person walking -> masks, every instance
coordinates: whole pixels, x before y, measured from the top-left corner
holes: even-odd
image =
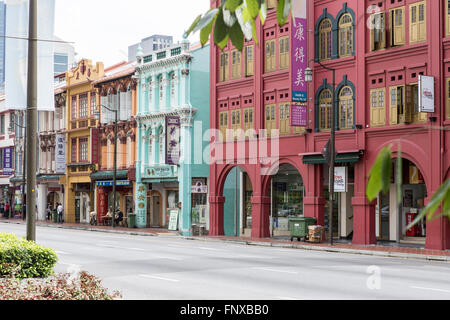
[[[48,206],[46,210],[47,220],[49,220],[50,222],[51,218],[51,213],[52,211],[51,206],[49,203]]]
[[[60,203],[57,208],[58,216],[58,223],[63,223],[63,207],[61,203]]]
[[[9,201],[7,201],[5,205],[5,215],[6,219],[9,219],[10,215],[10,208]]]

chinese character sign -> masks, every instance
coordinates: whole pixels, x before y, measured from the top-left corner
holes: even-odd
[[[55,159],[56,165],[56,173],[59,174],[64,174],[66,170],[66,142],[65,135],[63,134],[57,134],[56,137]]]
[[[294,23],[292,35],[292,53],[291,55],[292,59],[291,63],[292,69],[292,92],[293,101],[298,102],[307,102],[307,84],[305,80],[305,70],[308,64],[307,55],[307,37],[306,0],[297,0],[292,2],[294,15],[293,17]]]
[[[166,118],[166,151],[167,149],[166,158],[166,163],[170,165],[175,165],[179,164],[180,154],[180,117],[170,116]]]
[[[12,167],[12,148],[5,148],[3,151],[3,168],[4,172],[11,172],[13,168]]]

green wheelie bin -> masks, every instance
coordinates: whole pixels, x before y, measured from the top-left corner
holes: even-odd
[[[136,226],[136,214],[128,214],[128,228],[135,228]]]
[[[315,225],[317,220],[315,218],[305,217],[291,217],[293,218],[289,218],[289,222],[288,223],[291,239],[292,242],[295,237],[299,242],[301,238],[303,242],[304,241],[305,241],[308,236],[309,233],[308,228],[310,226]]]
[[[52,212],[52,221],[53,223],[57,223],[58,221],[58,214],[56,209],[55,208]]]

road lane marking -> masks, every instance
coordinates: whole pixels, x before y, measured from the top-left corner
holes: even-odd
[[[294,274],[298,274],[298,272],[287,271],[274,269],[266,268],[254,267],[256,268],[252,268],[254,269],[266,271],[282,273]]]
[[[180,282],[180,280],[173,279],[162,277],[147,275],[140,275],[140,277],[155,279],[160,280],[172,282]]]
[[[145,249],[137,248],[131,248],[118,246],[112,245],[102,244],[98,244],[98,246],[103,247],[118,249],[130,250],[139,251],[145,251]]]
[[[55,251],[57,254],[62,255],[69,255],[71,254],[63,251]]]
[[[225,250],[213,248],[203,247],[198,247],[198,249],[206,250],[215,251],[223,251]]]
[[[441,292],[450,293],[450,290],[440,289],[432,288],[420,287],[414,286],[410,286],[410,288],[423,290],[436,291]]]

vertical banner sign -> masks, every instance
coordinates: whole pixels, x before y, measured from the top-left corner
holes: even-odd
[[[57,134],[56,137],[55,161],[56,163],[56,173],[59,174],[65,174],[66,168],[66,142],[65,135],[63,134]]]
[[[293,127],[306,127],[307,125],[307,106],[301,104],[293,103],[291,107],[291,111],[290,124]]]
[[[307,84],[305,80],[305,70],[308,64],[307,53],[307,15],[306,0],[296,0],[292,1],[293,11],[293,22],[294,20],[292,43],[291,47],[292,49],[291,59],[292,73],[292,98],[294,102],[307,102]]]
[[[168,116],[166,119],[166,163],[170,165],[178,165],[180,157],[180,117],[174,116]]]
[[[96,164],[99,162],[99,129],[95,128],[91,128],[91,163]]]
[[[8,175],[12,173],[12,148],[7,148],[3,149],[3,173]]]
[[[25,110],[27,106],[28,41],[29,9],[29,0],[6,0],[7,9],[6,12],[6,36],[15,38],[6,38],[5,45],[5,87],[6,101],[5,106],[6,110]],[[53,86],[54,74],[54,43],[50,41],[38,41],[38,62],[38,88],[37,101],[38,111],[54,111],[54,90]],[[54,40],[54,24],[55,0],[39,0],[37,3],[37,12],[38,16],[37,23],[37,31],[38,39],[43,40]]]
[[[425,76],[419,75],[418,87],[419,95],[419,112],[434,113],[435,111],[435,98],[434,77],[429,76]]]
[[[335,167],[334,182],[334,189],[336,193],[343,193],[347,192],[348,171],[346,167]]]

